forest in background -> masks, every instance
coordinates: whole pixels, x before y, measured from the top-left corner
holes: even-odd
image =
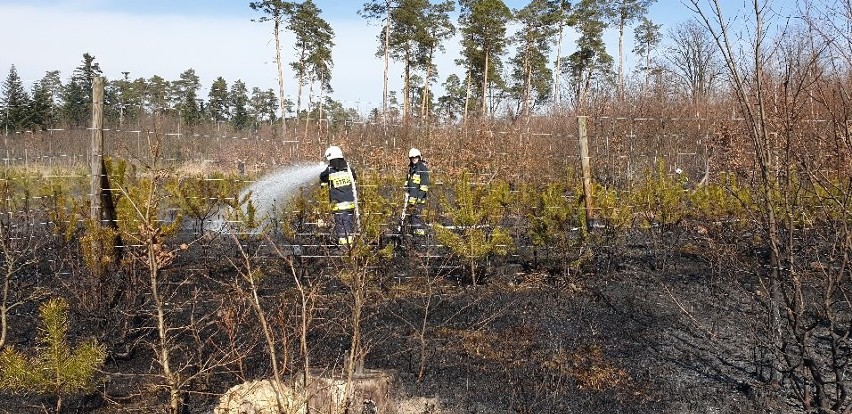
[[[664,29],[647,14],[652,0],[628,0],[613,2],[586,0],[577,2],[537,0],[518,10],[510,10],[500,1],[445,2],[411,1],[368,2],[358,14],[379,25],[376,53],[383,61],[402,65],[403,87],[398,91],[388,91],[386,72],[382,106],[361,113],[336,101],[330,86],[335,32],[313,3],[276,1],[251,2],[259,24],[270,25],[281,54],[275,58],[281,80],[279,90],[257,88],[238,79],[216,78],[210,85],[203,85],[191,67],[172,80],[157,75],[133,79],[127,71],[123,78],[107,80],[105,106],[108,123],[114,130],[141,126],[145,116],[159,114],[179,120],[185,130],[227,127],[236,131],[258,130],[263,124],[282,124],[282,120],[342,123],[347,122],[418,123],[456,123],[469,119],[519,119],[599,106],[606,102],[621,115],[643,116],[636,100],[669,100],[698,103],[714,102],[729,96],[724,60],[712,35],[699,20],[687,15],[682,23]],[[11,132],[85,126],[90,114],[92,78],[102,73],[95,56],[85,53],[79,66],[68,76],[46,67],[45,75],[26,90],[13,65],[3,83],[1,99],[3,131]],[[799,2],[792,10],[802,18],[788,24],[784,16],[774,14],[771,3],[764,13],[772,22],[763,44],[783,45],[814,29],[814,20],[828,19],[830,24],[842,24],[834,18],[843,15],[842,4],[818,2]],[[724,18],[740,23],[730,35],[738,48],[748,48],[752,42],[748,30],[749,10],[724,10]],[[461,73],[439,74],[434,62],[450,41],[462,42],[458,62]],[[603,41],[604,32],[618,32],[618,51],[607,50]],[[282,31],[295,35],[294,45],[279,45]],[[625,60],[637,62],[634,72],[624,73]],[[633,36],[634,50],[623,49],[626,38]],[[569,33],[579,36],[573,45],[563,41]],[[842,58],[822,63],[843,68]]]

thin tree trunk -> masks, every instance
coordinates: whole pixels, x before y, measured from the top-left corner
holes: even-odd
[[[619,57],[617,87],[617,94],[619,99],[624,99],[624,88],[623,65],[623,40],[624,28],[625,24],[624,19],[620,19],[619,30],[618,51]]]
[[[769,287],[769,320],[770,338],[775,351],[782,351],[783,341],[780,306],[783,300],[781,292],[781,271],[779,227],[772,203],[771,197],[776,187],[776,182],[771,159],[771,143],[768,137],[765,123],[766,115],[764,102],[762,74],[763,70],[762,39],[764,35],[762,25],[762,10],[758,0],[751,0],[756,20],[754,60],[756,101],[753,106],[744,82],[736,63],[736,55],[733,50],[733,44],[729,38],[726,24],[722,17],[722,10],[718,0],[712,0],[713,16],[713,23],[698,5],[699,0],[690,0],[695,10],[703,20],[706,27],[711,30],[719,48],[722,52],[732,80],[737,100],[751,130],[751,136],[755,149],[756,162],[760,171],[762,197],[761,204],[764,216],[767,241],[770,252]],[[772,367],[772,382],[777,383],[782,380],[781,358],[775,358]]]
[[[764,190],[763,201],[767,216],[768,232],[768,237],[770,245],[770,266],[771,272],[770,281],[772,306],[770,310],[772,328],[776,349],[781,349],[782,344],[781,303],[783,299],[781,292],[781,260],[779,228],[778,221],[772,203],[771,198],[777,185],[777,178],[772,160],[772,143],[766,130],[766,112],[764,104],[762,38],[764,34],[762,24],[762,14],[758,0],[753,0],[756,22],[755,47],[754,54],[755,82],[757,97],[758,116],[754,124],[756,129],[754,137],[762,143],[757,146],[759,152],[763,148],[762,162],[760,162]],[[780,362],[776,362],[773,372],[773,380],[781,381]]]
[[[272,333],[262,309],[256,287],[254,277],[253,270],[248,269],[246,277],[249,281],[252,297],[252,306],[256,313],[262,329],[267,346],[268,357],[272,366],[273,374],[276,384],[282,384],[277,356],[277,351]],[[283,407],[280,395],[276,391],[276,397],[279,408]],[[248,261],[248,256],[245,260]]]
[[[354,375],[363,373],[363,357],[361,343],[361,316],[364,303],[366,276],[363,272],[357,269],[353,273],[353,302],[352,317],[353,327],[352,336],[346,370],[347,379],[345,389],[346,408],[350,407],[352,402],[350,398],[353,388],[353,379]]]
[[[170,364],[170,354],[168,340],[168,333],[169,329],[165,318],[164,303],[159,293],[158,285],[159,277],[159,269],[158,260],[153,243],[147,246],[148,254],[148,263],[150,267],[149,278],[149,282],[151,286],[152,298],[156,306],[157,320],[157,325],[159,337],[159,356],[160,362],[169,391],[169,406],[172,414],[179,414],[181,402],[180,391],[180,387],[175,374],[171,369]]]
[[[427,282],[428,288],[427,295],[427,300],[421,324],[419,336],[420,348],[420,361],[417,379],[418,382],[422,381],[423,375],[424,375],[427,361],[427,347],[426,332],[432,299],[432,283],[430,278]]]
[[[555,112],[559,105],[560,96],[559,91],[559,85],[561,66],[561,51],[564,33],[564,26],[560,24],[559,33],[556,50],[556,59],[554,65],[554,79],[553,96],[552,111]]]
[[[421,117],[425,122],[428,126],[430,121],[429,118],[431,109],[430,106],[431,101],[430,96],[430,90],[429,86],[431,75],[431,64],[433,56],[434,49],[430,49],[429,59],[428,60],[429,64],[427,64],[426,68],[426,72],[424,81],[423,92],[421,107]]]
[[[304,130],[303,134],[306,141],[308,137],[308,133],[310,125],[310,118],[311,108],[313,101],[313,91],[312,93],[314,81],[313,74],[309,80],[308,93],[308,103],[307,108],[308,106],[307,114],[304,126]],[[316,137],[318,138],[317,143],[320,144],[319,135]]]
[[[646,44],[645,61],[645,77],[644,82],[643,93],[647,91],[649,85],[650,71],[650,44]]]
[[[524,69],[525,73],[524,86],[524,116],[529,123],[530,112],[531,90],[531,82],[532,72],[529,61],[529,47],[527,46],[524,57]]]
[[[469,112],[469,104],[471,95],[472,81],[472,77],[470,69],[468,72],[467,80],[466,93],[464,109],[464,117],[463,126],[467,125],[468,116]]]
[[[276,244],[267,238],[276,251],[279,257],[285,260],[288,266],[300,296],[301,306],[300,330],[299,335],[300,347],[300,351],[303,358],[303,366],[302,379],[304,386],[302,387],[303,395],[302,403],[304,408],[304,413],[309,413],[309,402],[310,398],[309,391],[310,369],[310,358],[308,344],[308,333],[311,320],[311,310],[309,298],[313,298],[313,293],[309,296],[306,292],[305,286],[297,274],[294,256],[288,254],[284,254]]]
[[[318,108],[317,131],[318,142],[320,138],[322,131],[322,123],[324,119],[324,90],[322,86],[322,82],[320,82],[320,88]],[[328,123],[325,124],[328,126]]]
[[[277,15],[273,17],[274,25],[274,34],[276,53],[276,60],[279,88],[279,103],[281,111],[281,121],[282,125],[281,130],[281,138],[286,137],[285,90],[281,53],[280,38],[280,30],[281,16]]]
[[[272,332],[262,308],[256,283],[256,272],[252,265],[250,256],[244,251],[240,241],[235,235],[234,240],[237,244],[243,260],[242,269],[237,265],[233,263],[244,280],[248,283],[250,291],[250,300],[252,308],[256,314],[259,323],[263,333],[267,348],[267,355],[272,366],[273,376],[276,385],[274,388],[276,391],[276,402],[279,410],[283,410],[284,404],[282,397],[277,391],[279,384],[282,384],[277,355],[277,350]],[[286,359],[284,364],[286,367]]]
[[[384,132],[387,133],[388,121],[387,123],[388,100],[389,57],[389,46],[390,24],[390,18],[391,4],[390,0],[386,0],[386,14],[385,37],[383,64],[384,68],[383,77],[383,92],[382,115]]]
[[[410,52],[406,51],[405,62],[404,74],[403,97],[403,125],[408,125],[408,120],[410,108],[410,73],[411,67],[409,59],[409,53]]]
[[[489,55],[486,49],[485,56],[485,60],[483,81],[482,90],[482,117],[484,120],[488,113],[488,106],[487,93],[488,87],[489,63]]]
[[[421,102],[420,115],[421,119],[428,122],[428,118],[429,106],[428,104],[430,91],[429,90],[429,78],[431,70],[427,66],[426,75],[426,80],[424,81],[422,94],[421,98]]]
[[[300,332],[300,349],[303,359],[303,384],[305,384],[305,389],[307,390],[310,367],[310,359],[307,336],[310,323],[310,316],[308,310],[308,302],[305,293],[304,287],[294,271],[293,270],[293,275],[300,293],[301,303],[301,312],[302,312]],[[308,403],[309,399],[307,395],[305,395],[304,402],[305,408],[305,412],[308,412]],[[293,265],[291,261],[291,269],[293,269]]]
[[[4,254],[6,255],[7,265],[5,270],[2,297],[2,303],[0,303],[0,350],[5,346],[8,328],[8,297],[10,286],[10,280],[13,272],[10,267],[9,255],[6,253],[4,247]]]
[[[296,97],[297,101],[296,106],[296,124],[298,127],[301,109],[302,93],[304,83],[305,69],[305,48],[303,47],[300,54],[300,65],[301,69],[299,74],[297,88],[297,93]]]

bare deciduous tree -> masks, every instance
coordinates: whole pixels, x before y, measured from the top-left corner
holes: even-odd
[[[809,208],[805,193],[812,194],[825,211],[848,212],[848,196],[852,189],[847,178],[839,182],[826,170],[848,177],[848,170],[842,164],[833,166],[823,162],[825,149],[821,149],[822,134],[812,129],[802,109],[825,73],[821,65],[824,52],[832,41],[802,41],[801,32],[781,32],[782,42],[767,42],[766,28],[772,17],[768,2],[750,1],[751,37],[744,51],[732,40],[727,20],[718,0],[711,0],[708,7],[698,0],[691,0],[691,6],[715,40],[725,62],[737,108],[744,121],[743,132],[750,138],[757,172],[756,213],[762,235],[760,243],[767,253],[761,267],[754,270],[767,297],[758,300],[766,311],[767,328],[765,341],[770,357],[771,373],[768,380],[781,391],[781,398],[794,398],[805,412],[831,413],[849,412],[850,408],[845,372],[848,364],[851,326],[847,315],[850,304],[848,287],[839,281],[849,277],[850,235],[847,220],[838,221],[835,213],[824,214]],[[835,86],[844,89],[848,84],[841,82]],[[831,32],[831,24],[820,28]]]
[[[677,77],[686,89],[694,102],[706,101],[723,72],[719,59],[718,48],[710,34],[707,30],[696,22],[691,20],[677,26],[668,33],[671,40],[666,57],[670,65],[670,69]]]

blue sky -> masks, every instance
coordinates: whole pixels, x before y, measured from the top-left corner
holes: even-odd
[[[84,52],[93,54],[107,78],[114,79],[129,70],[131,78],[161,76],[169,80],[177,79],[180,73],[189,68],[195,69],[205,88],[219,75],[230,83],[238,79],[253,87],[278,89],[270,24],[251,22],[260,15],[248,7],[248,0],[0,0],[0,13],[4,23],[0,27],[0,74],[4,78],[13,63],[25,83],[40,79],[47,70],[60,70],[64,81],[80,63]],[[365,1],[359,0],[314,0],[335,31],[334,68],[332,76],[333,97],[365,114],[370,108],[381,106],[382,84],[382,61],[376,57],[378,25],[369,23],[356,14]],[[693,17],[680,0],[658,0],[648,15],[653,21],[663,24],[664,30]],[[440,79],[461,71],[452,61],[458,57],[458,43],[456,39],[447,43],[447,52],[437,60]],[[722,0],[722,6],[732,14],[744,12],[744,0]],[[393,65],[390,74],[391,90],[399,90],[401,68]],[[617,55],[616,30],[608,30],[606,37],[610,54]],[[287,63],[293,59],[286,32],[281,54]],[[285,71],[285,88],[288,95],[295,93],[293,78]],[[572,32],[565,41],[563,55],[572,52],[574,36]],[[625,38],[625,52],[632,50],[632,28],[628,28]],[[504,1],[509,8],[519,9],[528,3],[524,0]],[[780,5],[789,8],[792,1],[776,1]],[[631,70],[632,62],[626,62],[626,70]]]

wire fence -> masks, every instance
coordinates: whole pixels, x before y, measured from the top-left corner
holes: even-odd
[[[320,161],[325,146],[342,145],[350,162],[362,172],[404,177],[408,147],[420,147],[435,172],[450,175],[460,172],[472,172],[487,180],[499,179],[520,182],[561,181],[568,175],[579,176],[578,122],[576,116],[513,123],[457,125],[385,125],[367,122],[332,125],[325,123],[296,125],[283,132],[272,127],[246,133],[221,132],[215,125],[210,132],[189,131],[179,126],[104,130],[104,155],[147,168],[171,169],[178,174],[215,178],[228,173],[250,181],[282,166]],[[678,173],[691,180],[699,180],[710,172],[712,158],[714,174],[728,167],[719,161],[719,152],[737,152],[741,158],[750,158],[750,141],[746,139],[719,144],[722,135],[734,135],[745,128],[743,119],[621,117],[600,116],[588,118],[587,126],[592,175],[599,184],[624,188],[664,165],[666,173]],[[29,173],[52,177],[85,178],[90,174],[92,130],[85,128],[3,134],[3,167],[20,170],[11,180]],[[833,136],[834,122],[815,119],[802,123],[812,136]],[[740,158],[738,164],[751,162]]]
[[[155,140],[159,142],[160,162],[169,167],[189,162],[206,162],[235,169],[240,162],[261,169],[296,162],[301,155],[319,160],[318,153],[308,154],[305,150],[319,148],[332,144],[345,143],[357,153],[389,153],[415,145],[423,146],[434,162],[441,162],[434,155],[471,150],[484,162],[497,164],[528,156],[540,158],[559,158],[575,161],[578,156],[576,119],[565,119],[542,126],[444,126],[436,127],[389,125],[390,131],[383,131],[384,125],[368,122],[350,123],[335,131],[329,131],[328,125],[288,131],[284,137],[277,131],[267,130],[249,133],[213,133],[180,132],[180,128],[158,131],[142,128],[126,130],[104,129],[106,155],[141,162],[151,161],[151,148]],[[662,159],[674,168],[702,170],[706,137],[714,133],[712,120],[680,119],[624,118],[604,116],[590,119],[588,128],[590,149],[594,167],[609,176],[632,178],[646,166]],[[83,129],[51,129],[46,131],[14,133],[3,136],[3,163],[4,167],[81,169],[89,166],[91,154],[91,130]]]

